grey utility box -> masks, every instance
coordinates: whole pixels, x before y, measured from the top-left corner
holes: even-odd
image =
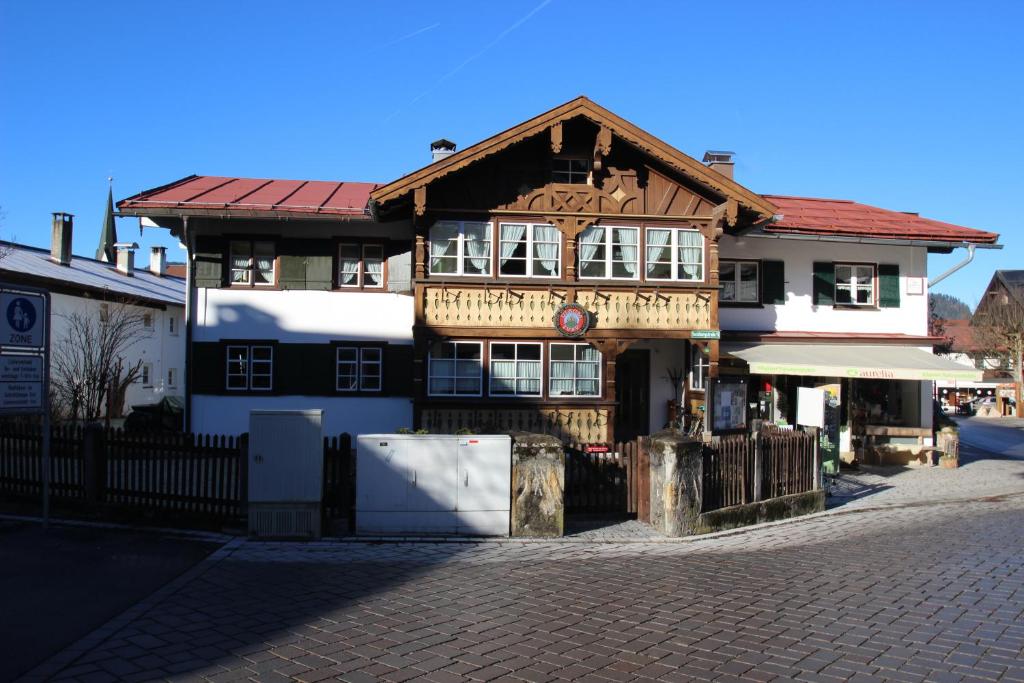
[[[511,474],[511,440],[509,436],[490,435],[466,436],[378,434],[358,436],[356,459],[356,531],[360,534],[450,534],[489,536],[508,536],[510,532]]]
[[[263,538],[319,538],[321,534],[321,508],[323,484],[323,461],[322,410],[254,410],[250,412],[248,467],[248,519],[250,536]]]

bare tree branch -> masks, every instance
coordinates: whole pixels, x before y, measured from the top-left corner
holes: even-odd
[[[996,291],[993,296],[983,301],[979,306],[972,319],[975,336],[986,360],[995,360],[1000,368],[1011,373],[1014,382],[1018,417],[1024,417],[1024,406],[1021,399],[1022,377],[1024,354],[1024,305],[1014,297]]]

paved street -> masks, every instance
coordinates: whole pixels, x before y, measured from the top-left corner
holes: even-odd
[[[64,668],[47,672],[58,680],[359,681],[771,681],[1024,681],[1024,460],[1012,456],[1018,432],[1012,423],[975,425],[971,420],[964,436],[1005,442],[1011,455],[996,456],[965,445],[961,469],[871,468],[843,477],[830,513],[786,523],[682,542],[658,537],[634,522],[612,543],[603,529],[584,527],[563,542],[398,543],[328,542],[309,544],[234,542],[101,632],[77,654],[52,660]]]
[[[989,451],[993,453],[1010,457],[1024,458],[1024,419],[1006,417],[1002,418],[973,418],[956,418],[961,430],[961,440],[975,447]]]

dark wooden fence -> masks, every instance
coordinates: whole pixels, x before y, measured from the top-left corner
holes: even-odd
[[[649,476],[639,476],[641,472],[647,475],[650,469],[646,459],[647,454],[641,439],[625,442],[601,444],[571,444],[566,447],[565,490],[565,512],[569,514],[638,514],[643,512],[646,505],[649,510]],[[589,446],[591,450],[605,448],[608,452],[587,452]]]
[[[51,436],[51,496],[55,502],[89,506],[103,510],[141,510],[220,523],[244,517],[247,494],[247,437],[182,434],[129,434],[116,429],[69,427],[54,427]],[[0,496],[13,499],[38,499],[41,495],[41,431],[40,427],[0,423]],[[327,518],[350,517],[354,499],[354,465],[349,434],[324,439],[324,511]]]
[[[704,447],[703,458],[702,512],[755,502],[792,494],[810,491],[815,488],[816,469],[815,436],[810,433],[770,429],[756,434],[718,437]]]

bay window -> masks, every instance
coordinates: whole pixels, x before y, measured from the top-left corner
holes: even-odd
[[[555,226],[540,224],[510,224],[502,223],[500,227],[499,252],[499,275],[535,277],[556,277],[560,276],[561,254],[561,233]]]
[[[835,303],[841,305],[869,306],[874,304],[874,290],[875,270],[873,265],[835,264]]]
[[[540,396],[542,387],[541,373],[542,363],[541,358],[543,346],[539,343],[495,343],[490,343],[490,369],[489,394],[493,396]]]
[[[428,356],[428,393],[432,396],[482,396],[482,342],[459,342],[440,342],[434,345]]]
[[[580,234],[579,247],[579,273],[581,278],[607,278],[638,279],[638,228],[590,226]]]
[[[275,282],[275,251],[273,241],[231,240],[229,248],[230,270],[230,285],[235,286],[273,286]]]
[[[647,278],[651,280],[704,281],[704,238],[698,230],[679,228],[647,228],[646,233]]]
[[[487,276],[491,274],[491,224],[483,222],[457,221],[438,221],[430,230],[429,236],[430,246],[430,274],[441,274],[473,276]]]
[[[550,347],[549,384],[549,396],[577,396],[596,397],[600,395],[601,373],[601,355],[599,351],[588,344],[552,343]]]
[[[720,282],[721,286],[720,301],[725,302],[748,303],[758,303],[760,299],[759,294],[759,263],[752,261],[728,261],[722,260],[720,264]]]

